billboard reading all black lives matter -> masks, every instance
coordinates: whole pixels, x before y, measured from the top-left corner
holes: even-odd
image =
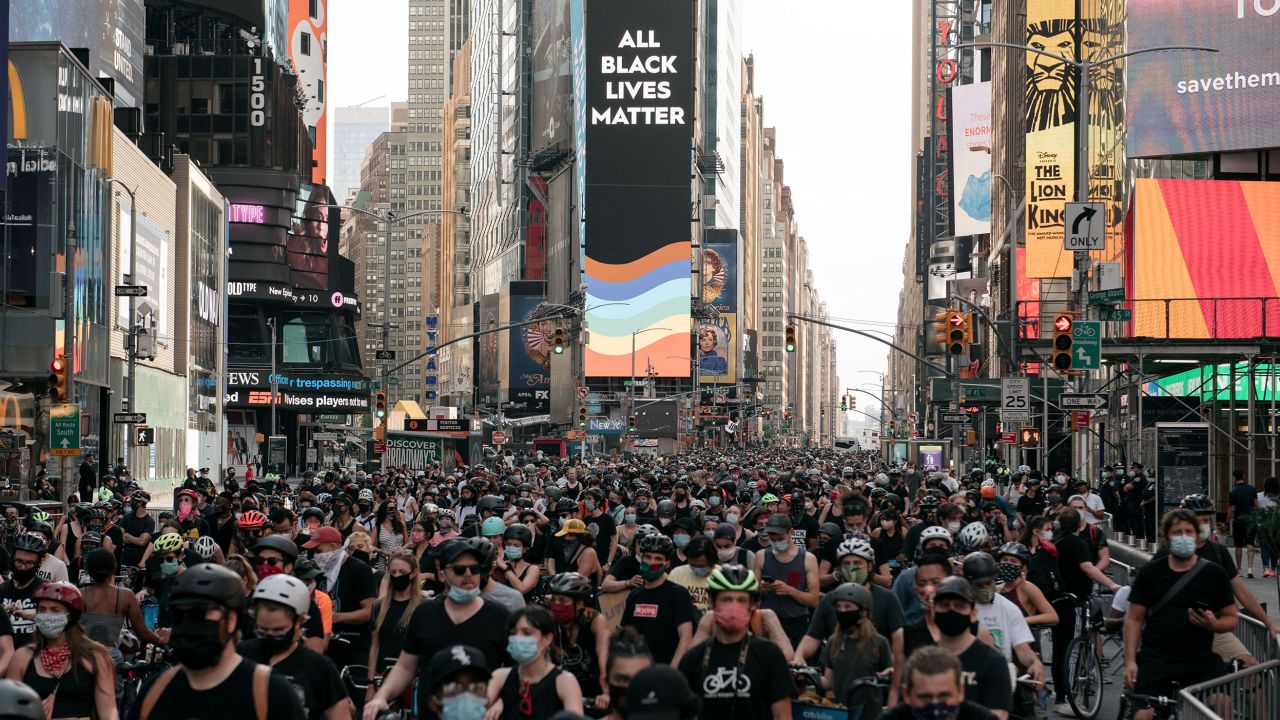
[[[586,354],[586,376],[621,377],[631,374],[633,337],[635,345],[634,366],[662,377],[688,377],[691,274],[691,159],[695,62],[693,41],[695,1],[691,0],[588,0],[585,15],[585,269],[587,304],[586,320],[591,332]]]

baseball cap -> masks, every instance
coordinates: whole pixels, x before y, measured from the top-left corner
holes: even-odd
[[[331,526],[323,526],[318,528],[308,541],[302,547],[305,549],[313,549],[323,543],[336,543],[341,544],[343,540],[341,533],[335,528]]]
[[[491,676],[491,671],[482,652],[471,646],[459,644],[444,648],[433,655],[430,661],[427,672],[428,684],[428,692],[433,692],[459,672],[470,670],[480,675],[486,680]]]
[[[556,537],[564,537],[571,534],[584,534],[588,531],[585,524],[581,519],[573,518],[566,520],[562,529],[555,533]]]
[[[634,676],[626,692],[627,720],[678,720],[694,717],[699,713],[701,703],[698,697],[692,692],[684,675],[668,665],[652,665],[642,670]]]
[[[942,581],[938,586],[934,596],[935,601],[944,596],[957,596],[971,604],[975,604],[975,595],[971,584],[967,579],[957,576],[950,576]]]
[[[715,528],[713,539],[717,540],[722,539],[728,539],[732,540],[736,538],[736,533],[733,525],[726,522],[722,522]]]
[[[775,513],[770,516],[765,526],[765,531],[767,532],[772,530],[789,531],[792,529],[792,523],[789,516],[779,513]]]

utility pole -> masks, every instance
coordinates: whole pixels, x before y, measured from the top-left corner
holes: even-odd
[[[66,403],[76,403],[77,399],[75,384],[75,314],[73,305],[75,276],[74,261],[76,242],[76,228],[74,219],[69,221],[65,246],[63,297],[64,337],[64,353],[66,361],[67,394]],[[61,494],[64,498],[68,494],[69,489],[75,487],[75,482],[71,477],[71,462],[64,458],[59,458],[63,469],[63,486]]]
[[[269,382],[271,398],[270,408],[271,422],[271,432],[268,438],[268,463],[272,468],[272,472],[277,471],[272,458],[272,438],[277,435],[277,414],[276,410],[278,389],[277,376],[277,322],[275,316],[266,320],[270,330],[271,366]]]
[[[136,296],[130,295],[128,299],[128,321],[126,341],[127,369],[128,378],[125,410],[130,414],[136,411],[136,367],[138,343],[136,315]],[[126,284],[132,286],[136,283],[137,247],[137,204],[136,191],[117,179],[112,178],[108,181],[119,186],[130,196],[130,261]],[[125,434],[123,446],[123,455],[126,467],[131,470],[132,454],[133,424],[128,422],[125,426]]]

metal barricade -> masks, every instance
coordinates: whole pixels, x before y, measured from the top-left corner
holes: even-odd
[[[1112,567],[1116,570],[1111,574],[1117,583],[1123,586],[1131,584],[1137,572],[1137,568],[1117,560],[1113,557],[1110,561],[1109,571]]]
[[[1253,657],[1261,663],[1273,660],[1280,660],[1280,639],[1270,634],[1263,623],[1241,613],[1234,634]]]
[[[1179,693],[1178,720],[1280,720],[1280,661],[1272,660],[1251,668],[1182,689]]]

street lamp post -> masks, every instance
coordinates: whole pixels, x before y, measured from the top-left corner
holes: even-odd
[[[633,413],[635,406],[635,339],[637,335],[650,331],[664,331],[671,332],[671,328],[659,327],[650,327],[631,332],[631,352],[630,356],[631,372],[631,381],[629,389],[629,395],[628,414]]]
[[[137,348],[136,315],[136,296],[130,295],[128,301],[128,320],[126,346],[128,380],[126,397],[128,413],[136,413],[136,370]],[[136,281],[137,243],[137,205],[136,190],[131,188],[119,179],[109,177],[108,182],[117,185],[130,195],[130,258],[127,284],[133,286]],[[125,435],[123,447],[123,454],[125,465],[131,472],[133,427],[133,423],[126,423],[125,428]]]

